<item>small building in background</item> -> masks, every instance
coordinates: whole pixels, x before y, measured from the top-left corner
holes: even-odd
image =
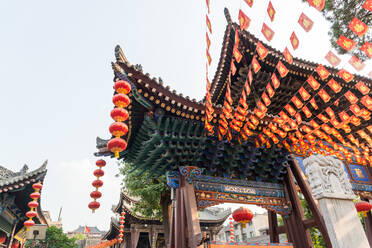
[[[102,240],[113,240],[118,238],[120,225],[119,222],[119,217],[121,212],[125,212],[125,218],[123,243],[121,247],[136,247],[147,248],[154,247],[165,248],[166,246],[165,242],[164,229],[162,221],[156,218],[149,218],[138,215],[132,210],[140,199],[131,197],[122,189],[120,196],[119,204],[113,206],[112,211],[114,212],[115,216],[111,218],[110,228],[108,232],[103,236]],[[205,240],[215,240],[216,236],[220,231],[223,226],[223,224],[231,213],[231,209],[226,209],[215,207],[211,207],[199,211],[199,217],[201,230],[205,236]],[[116,244],[110,247],[120,247]],[[132,240],[134,236],[136,240]]]
[[[44,216],[48,226],[51,227],[49,226],[54,226],[58,228],[62,228],[62,220],[59,215],[59,217],[58,220],[54,221],[52,220],[50,215],[50,211],[46,210],[48,211],[42,211],[42,212]]]
[[[78,248],[83,248],[97,244],[101,242],[101,238],[102,238],[105,231],[103,231],[99,230],[96,226],[90,227],[92,226],[79,226],[78,228],[73,231],[68,232],[67,235],[69,238],[73,238],[73,237],[77,238],[76,244],[77,243],[78,244]]]
[[[256,242],[261,243],[270,243],[270,239],[268,231],[269,230],[268,223],[268,217],[267,212],[262,214],[255,214],[251,222],[246,224],[247,225],[243,228],[242,224],[239,223],[234,221],[233,228],[234,226],[235,242],[252,243]],[[216,240],[222,242],[230,242],[230,225],[225,225],[222,230],[218,234]],[[280,242],[287,242],[287,238],[284,234],[279,235]]]

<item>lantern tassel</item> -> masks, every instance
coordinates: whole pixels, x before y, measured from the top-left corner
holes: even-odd
[[[115,151],[115,158],[119,158],[119,151]]]

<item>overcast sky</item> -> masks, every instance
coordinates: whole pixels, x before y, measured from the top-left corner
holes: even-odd
[[[17,172],[26,163],[33,171],[48,159],[48,171],[42,196],[42,209],[51,211],[53,219],[57,218],[59,208],[63,206],[62,217],[65,231],[73,230],[79,225],[97,226],[103,230],[108,230],[111,215],[111,205],[118,202],[121,179],[114,176],[118,171],[115,160],[109,160],[105,172],[100,209],[93,216],[86,205],[91,201],[89,194],[93,189],[91,183],[93,179],[95,143],[96,136],[109,137],[108,127],[112,121],[110,117],[113,77],[110,62],[114,60],[114,46],[120,44],[131,64],[142,64],[144,71],[163,79],[166,85],[192,98],[201,99],[205,94],[205,0],[179,1],[165,0],[155,1],[135,0],[67,0],[61,1],[39,0],[0,1],[0,27],[1,31],[0,48],[0,164]],[[255,1],[252,10],[241,0],[211,0],[211,21],[213,30],[211,52],[213,62],[210,75],[214,74],[226,25],[223,8],[228,7],[235,22],[240,7],[252,20],[249,31],[263,39],[259,31],[264,20],[276,33],[270,45],[280,50],[289,45],[290,34],[295,29],[301,45],[292,55],[325,64],[324,56],[329,50],[327,32],[329,26],[317,11],[298,0],[271,0],[277,12],[273,24],[266,15],[267,0]],[[296,23],[302,11],[316,22],[308,34]],[[362,74],[367,74],[371,67],[369,62]],[[346,63],[349,56],[345,56],[342,64]],[[351,72],[355,72],[350,66],[346,66]]]

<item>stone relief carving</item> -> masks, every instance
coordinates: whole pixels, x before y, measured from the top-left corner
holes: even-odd
[[[303,161],[310,186],[312,188],[312,192],[313,196],[317,199],[326,198],[349,199],[354,199],[355,197],[351,184],[344,169],[344,165],[342,161],[333,156],[312,155]]]

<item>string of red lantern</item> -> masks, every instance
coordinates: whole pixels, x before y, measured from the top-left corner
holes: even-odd
[[[231,217],[229,218],[230,222],[230,241],[231,243],[235,243],[235,238],[234,231],[233,220],[232,222],[233,218]]]
[[[212,32],[212,28],[210,20],[208,16],[210,12],[210,0],[206,0],[207,9],[206,18],[206,24],[207,28],[206,33],[206,57],[207,61],[206,66],[206,102],[205,107],[206,105],[205,112],[205,128],[209,134],[213,134],[214,133],[213,126],[211,123],[213,118],[214,109],[213,109],[210,90],[211,86],[209,79],[208,72],[208,68],[211,64],[212,60],[209,50],[211,43],[208,33],[208,31],[211,36]]]
[[[34,189],[34,192],[30,194],[30,198],[33,199],[32,201],[28,203],[28,205],[30,209],[31,210],[26,213],[26,217],[30,218],[24,222],[24,226],[28,229],[36,224],[35,223],[33,220],[33,219],[37,214],[38,213],[34,210],[39,206],[38,200],[40,197],[40,190],[42,189],[42,185],[40,182],[32,184],[32,188]]]
[[[116,93],[113,97],[113,102],[116,107],[111,111],[111,117],[116,121],[110,125],[109,129],[110,133],[114,136],[107,144],[108,150],[114,153],[115,158],[119,158],[119,153],[123,151],[127,148],[127,144],[125,140],[120,138],[128,133],[128,126],[124,123],[128,118],[129,115],[127,110],[125,109],[130,103],[130,99],[128,96],[131,90],[131,86],[130,83],[124,80],[120,80],[115,82],[114,87]]]
[[[123,211],[122,210],[120,218],[120,222],[118,223],[120,223],[118,239],[119,243],[122,243],[124,234],[123,235],[124,231],[125,217],[125,212]]]
[[[116,242],[117,244],[117,239],[112,239],[114,240],[110,240],[99,243],[88,247],[86,248],[101,248],[110,247],[114,245]]]
[[[96,169],[93,173],[95,177],[96,175],[96,181],[95,179],[92,183],[92,186],[95,187],[95,191],[93,191],[90,193],[90,197],[94,199],[93,201],[88,204],[88,207],[92,210],[93,214],[97,208],[98,209],[100,207],[100,203],[96,201],[98,200],[97,199],[101,198],[102,194],[99,190],[99,188],[103,186],[103,182],[104,181],[100,180],[100,177],[104,176],[104,172],[102,169],[106,164],[107,163],[103,160],[101,159],[96,161],[96,166],[100,169]]]

